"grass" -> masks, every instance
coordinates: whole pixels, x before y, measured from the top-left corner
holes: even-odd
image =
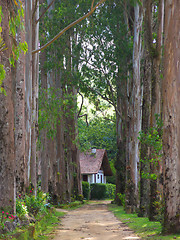
[[[137,214],[126,214],[122,207],[118,206],[114,204],[112,205],[113,204],[109,205],[109,210],[113,212],[118,219],[124,223],[126,223],[129,228],[133,230],[137,235],[143,239],[163,240],[180,239],[180,235],[176,234],[172,235],[167,235],[165,236],[161,235],[162,227],[160,222],[152,222],[147,219],[149,218],[142,217],[138,217]]]
[[[82,201],[75,201],[73,202],[72,202],[68,204],[61,204],[55,207],[59,208],[71,210],[73,210],[80,207],[84,204],[86,203],[87,205],[88,201],[83,201],[83,204]]]
[[[54,237],[53,231],[57,228],[57,226],[60,222],[60,218],[62,218],[65,214],[64,212],[54,211],[51,216],[49,216],[47,215],[45,219],[41,222],[41,221],[37,224],[36,228],[37,234],[36,234],[34,239],[41,239],[43,240],[48,239],[52,239],[52,237]]]

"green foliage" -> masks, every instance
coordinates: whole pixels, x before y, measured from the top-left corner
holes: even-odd
[[[82,206],[82,201],[73,201],[75,202],[71,202],[66,204],[58,204],[58,208],[67,209],[75,209],[81,206]]]
[[[23,51],[25,54],[28,50],[28,46],[26,42],[18,42],[17,44],[16,37],[17,29],[20,28],[22,32],[23,30],[24,32],[24,11],[22,6],[22,2],[19,0],[18,2],[14,0],[14,2],[17,8],[13,14],[11,12],[11,16],[9,20],[9,32],[12,37],[14,40],[12,45],[12,49],[10,59],[9,58],[10,63],[14,68],[15,66],[15,61],[18,60],[20,52]],[[5,79],[6,73],[4,69],[4,65],[0,64],[0,93],[2,93],[6,95],[6,92],[2,85],[3,80]],[[0,52],[1,52],[7,49],[6,46],[6,45],[0,35]],[[2,9],[2,6],[0,6],[0,25],[3,17]],[[2,31],[2,27],[0,27],[0,34]]]
[[[91,199],[96,199],[100,200],[101,199],[105,199],[106,195],[106,184],[99,183],[95,183],[90,185],[91,191]]]
[[[106,199],[106,198],[110,199],[114,199],[115,195],[115,191],[116,187],[114,184],[105,184],[99,183],[95,183],[90,185],[91,193],[91,199]]]
[[[117,193],[117,199],[118,197],[117,202],[119,206],[123,206],[125,209],[125,194]]]
[[[47,136],[50,138],[54,138],[56,135],[56,127],[57,123],[60,123],[61,116],[62,112],[61,113],[61,108],[63,104],[65,105],[66,103],[61,99],[58,96],[59,89],[49,88],[48,90],[42,89],[40,89],[39,98],[39,115],[38,119],[39,127],[39,131],[43,130],[41,129],[46,129],[47,131]]]
[[[121,1],[106,1],[106,4],[100,8],[100,12],[99,10],[95,12],[95,17],[90,19],[90,23],[87,25],[87,29],[85,37],[85,41],[84,46],[81,50],[82,68],[81,74],[82,80],[80,86],[80,90],[84,93],[86,97],[91,98],[91,100],[95,102],[100,95],[106,100],[112,103],[112,105],[116,105],[117,93],[117,83],[120,81],[126,81],[127,73],[130,69],[130,64],[128,64],[132,55],[132,40],[128,37],[126,24],[124,22],[124,12],[122,6],[123,5]]]
[[[6,75],[6,73],[4,69],[4,67],[1,63],[0,65],[0,93],[4,93],[6,95],[5,89],[1,86],[4,79]]]
[[[82,183],[83,195],[85,199],[89,200],[90,192],[90,186],[88,182],[83,181]]]
[[[156,114],[156,124],[155,126],[148,129],[146,133],[142,131],[139,134],[138,140],[139,139],[141,144],[144,144],[151,149],[151,153],[149,158],[145,157],[146,158],[139,160],[144,163],[150,162],[148,163],[152,164],[156,168],[158,167],[160,160],[161,162],[162,152],[162,129],[163,123],[160,117],[160,115]],[[149,179],[155,180],[157,179],[157,175],[154,173],[142,172],[142,177]]]
[[[37,192],[37,196],[34,195],[32,191],[31,189],[29,194],[25,194],[24,196],[20,195],[16,198],[16,211],[18,216],[21,217],[25,216],[26,215],[31,214],[35,216],[38,214],[40,215],[45,212],[47,211],[47,209],[46,205],[48,198],[49,200],[49,195],[40,191]]]
[[[17,197],[19,198],[16,198],[16,213],[21,217],[27,215],[28,215],[28,210],[25,202],[24,199],[20,198],[22,197]]]
[[[16,38],[17,30],[18,28],[22,30],[20,31],[24,31],[24,11],[22,5],[22,3],[18,4],[17,2],[15,3],[17,6],[17,10],[12,14],[11,12],[11,17],[9,21],[9,30],[10,34],[15,41]],[[22,51],[25,53],[27,52],[28,48],[28,46],[26,42],[19,42],[13,41],[12,48],[12,53],[9,60],[11,65],[14,67],[15,67],[15,61],[18,60],[20,52]],[[15,44],[13,43],[16,42]]]
[[[104,196],[108,199],[114,199],[115,198],[116,186],[115,184],[108,184],[107,182],[106,187],[106,196]]]
[[[30,194],[25,195],[25,200],[24,198],[25,204],[27,207],[28,212],[34,215],[37,215],[39,213],[46,212],[47,209],[45,203],[46,205],[47,201],[49,195],[45,193],[41,192],[43,191],[38,191],[36,196],[30,193]]]
[[[90,121],[88,127],[87,124],[81,119],[79,119],[78,122],[79,137],[80,149],[81,151],[85,151],[91,148],[103,149],[107,149],[106,150],[108,154],[108,158],[111,160],[115,158],[116,154],[116,128],[115,121],[114,117],[112,117],[112,121],[107,120],[102,117],[96,117]]]

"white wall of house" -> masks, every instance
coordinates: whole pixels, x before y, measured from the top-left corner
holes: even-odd
[[[96,183],[105,183],[106,185],[106,176],[104,176],[104,172],[102,170],[98,170],[100,171],[96,174],[94,174],[88,175],[88,180],[89,184]]]

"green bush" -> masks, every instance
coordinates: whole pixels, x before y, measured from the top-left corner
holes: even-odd
[[[84,182],[83,180],[82,185],[83,191],[83,195],[85,199],[89,200],[90,190],[90,186],[88,182]]]
[[[111,199],[115,199],[116,185],[114,184],[106,184],[106,198]]]
[[[125,209],[125,194],[117,193],[117,203],[119,206],[123,206]]]
[[[36,197],[32,194],[31,193],[27,195],[25,195],[25,200],[24,198],[25,204],[27,207],[28,212],[34,215],[34,217],[37,213],[42,212],[40,213],[45,212],[46,212],[46,208],[45,204],[47,203],[48,195],[49,194],[44,193],[41,191],[37,191],[37,195]]]
[[[105,199],[106,197],[106,184],[98,183],[93,183],[95,184],[91,184],[91,199],[96,199],[100,200],[101,199]]]
[[[98,183],[94,183],[96,184],[91,184],[91,199],[114,199],[115,197],[116,185],[112,184],[106,184]]]

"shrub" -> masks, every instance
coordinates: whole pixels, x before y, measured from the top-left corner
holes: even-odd
[[[93,183],[95,184],[91,184],[91,199],[96,199],[100,200],[101,199],[105,199],[106,197],[106,184],[98,183]]]
[[[115,198],[116,186],[115,184],[106,184],[106,198],[110,199],[114,199]]]
[[[125,194],[117,193],[117,203],[119,206],[123,206],[125,209]]]
[[[107,184],[97,183],[95,184],[91,184],[91,199],[114,199],[115,197],[115,195],[116,185],[112,184]]]
[[[44,193],[41,191],[37,191],[37,195],[36,198],[33,194],[25,195],[25,203],[27,207],[28,212],[34,215],[38,214],[37,213],[46,211],[46,203],[48,198],[48,194]]]
[[[89,199],[90,191],[90,186],[88,182],[83,182],[85,181],[82,182],[83,194],[84,198],[88,200]]]
[[[24,200],[20,197],[16,199],[16,211],[19,216],[23,216],[28,215],[27,205],[26,207]]]

